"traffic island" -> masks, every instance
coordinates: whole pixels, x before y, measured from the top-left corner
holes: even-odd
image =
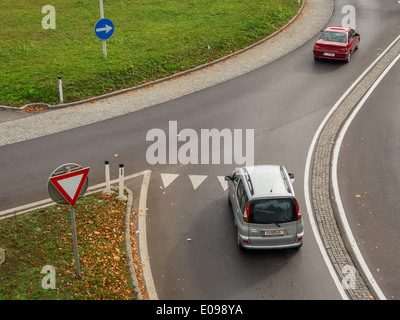
[[[77,237],[81,271],[81,277],[76,276],[69,206],[56,205],[0,220],[0,246],[7,254],[7,258],[0,266],[0,300],[135,300],[137,297],[129,270],[129,261],[126,245],[126,223],[127,202],[116,200],[117,192],[104,196],[101,192],[85,196],[78,200],[75,208]],[[52,287],[52,280],[56,286]]]

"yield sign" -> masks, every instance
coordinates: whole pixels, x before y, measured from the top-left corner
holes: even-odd
[[[52,177],[49,180],[71,206],[74,207],[80,195],[83,186],[88,175],[90,168],[85,168],[80,170]]]

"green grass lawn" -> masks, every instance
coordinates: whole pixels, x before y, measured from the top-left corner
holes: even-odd
[[[107,42],[108,59],[103,59],[102,42],[94,33],[94,25],[100,17],[98,0],[55,0],[48,2],[25,0],[1,0],[0,8],[0,105],[19,106],[32,102],[59,103],[58,86],[58,76],[63,78],[64,102],[74,101],[137,85],[195,67],[241,49],[259,40],[277,30],[291,19],[300,8],[297,0],[104,0],[104,15],[115,23],[115,32]],[[42,14],[42,6],[50,4],[56,9],[56,29],[42,29],[42,20],[46,14]]]
[[[0,266],[0,300],[129,300],[136,299],[136,294],[131,279],[126,250],[132,250],[125,246],[125,230],[126,202],[115,200],[116,194],[108,196],[97,193],[83,197],[78,201],[75,210],[75,217],[81,277],[76,276],[70,213],[69,205],[56,205],[20,215],[0,220],[0,246],[5,252],[5,261]],[[44,266],[54,266],[56,274],[56,288],[43,288],[42,281],[46,274],[41,272]]]

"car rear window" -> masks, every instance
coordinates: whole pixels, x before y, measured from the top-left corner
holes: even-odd
[[[250,222],[255,223],[261,224],[278,223],[288,222],[297,220],[295,203],[295,199],[263,199],[261,200],[256,200],[251,203]]]
[[[347,37],[345,33],[327,31],[323,33],[320,39],[323,40],[327,41],[340,42],[346,43],[347,41]]]

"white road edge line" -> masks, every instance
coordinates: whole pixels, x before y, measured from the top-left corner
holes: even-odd
[[[339,134],[334,147],[332,166],[332,180],[334,193],[341,219],[344,226],[346,235],[353,249],[359,263],[364,272],[379,298],[382,300],[386,300],[385,296],[379,287],[376,281],[370,271],[363,257],[352,233],[350,226],[346,217],[345,211],[342,203],[339,190],[337,173],[339,154],[344,137],[351,123],[368,98],[386,75],[400,58],[400,53],[383,72],[380,76],[370,88],[345,123]]]
[[[350,299],[347,296],[339,278],[338,277],[326,251],[321,239],[315,220],[314,214],[312,208],[310,196],[309,185],[309,180],[311,161],[317,140],[323,128],[330,117],[342,102],[350,93],[354,88],[364,77],[380,60],[394,45],[400,38],[400,34],[382,53],[359,77],[348,89],[340,99],[336,103],[331,109],[322,122],[318,128],[314,136],[310,146],[306,161],[305,169],[304,184],[304,193],[306,205],[310,218],[310,222],[313,232],[322,255],[337,288],[339,292],[344,300]]]

